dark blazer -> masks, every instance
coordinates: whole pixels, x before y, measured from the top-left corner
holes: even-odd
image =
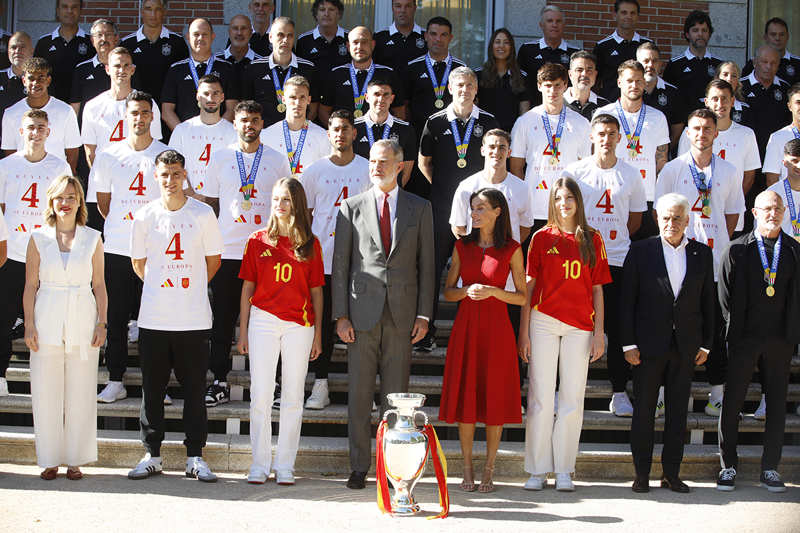
[[[756,338],[763,339],[773,337],[781,338],[794,345],[800,343],[800,261],[800,243],[781,230],[782,244],[775,284],[775,296],[769,298],[764,291],[767,287],[755,237],[752,231],[731,241],[722,256],[722,265],[718,286],[719,300],[727,327],[727,339],[729,343],[737,343],[746,338]]]
[[[364,192],[342,201],[336,222],[331,292],[332,292],[332,318],[349,317],[355,330],[368,331],[381,319],[384,303],[388,302],[395,325],[401,329],[411,330],[416,316],[424,316],[433,321],[432,304],[434,296],[434,255],[432,209],[429,202],[402,189],[398,191],[396,214],[392,229],[392,245],[388,257],[383,248],[380,232],[376,200],[372,188]]]
[[[668,275],[660,235],[632,243],[624,264],[621,303],[621,341],[623,346],[637,345],[643,357],[659,357],[669,350],[674,329],[679,352],[684,356],[694,358],[700,347],[711,348],[714,335],[715,299],[713,260],[711,248],[690,239],[686,247],[686,274],[680,291],[675,299]]]

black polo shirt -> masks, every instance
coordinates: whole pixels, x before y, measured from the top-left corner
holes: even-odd
[[[25,93],[22,83],[21,78],[15,75],[9,66],[8,68],[0,71],[0,121],[2,120],[2,116],[7,108],[16,103],[20,100],[25,97]]]
[[[80,112],[78,115],[79,124],[81,122],[83,106],[90,100],[105,91],[110,89],[111,85],[110,78],[107,73],[105,67],[99,60],[97,54],[93,58],[77,65],[74,71],[71,87],[71,93],[68,103],[81,103]]]
[[[688,105],[683,97],[677,87],[659,78],[652,92],[644,94],[644,103],[659,110],[666,116],[667,120],[670,125],[679,124],[685,124],[690,110]]]
[[[793,55],[786,51],[780,62],[779,68],[776,75],[791,86],[795,83],[800,82],[800,57]],[[742,71],[742,76],[745,77],[754,71],[753,60],[749,58]]]
[[[752,128],[753,117],[752,116],[752,112],[748,104],[735,99],[733,107],[731,110],[731,119],[739,124]]]
[[[197,88],[189,69],[194,68],[197,74],[198,79],[204,76],[208,62],[197,63],[191,58],[187,58],[172,65],[168,70],[161,94],[161,103],[175,103],[175,111],[181,122],[200,114],[196,98]],[[234,65],[224,60],[215,58],[210,74],[214,74],[221,79],[226,100],[238,100],[240,96],[239,81]]]
[[[348,49],[347,32],[341,27],[338,28],[336,36],[329,42],[320,34],[318,26],[314,30],[301,34],[297,39],[295,43],[295,52],[297,56],[311,61],[317,68],[319,73],[326,73],[336,66],[347,63],[351,60]]]
[[[372,129],[374,142],[383,139],[384,128],[388,123],[389,127],[388,138],[397,142],[403,148],[403,160],[406,162],[416,162],[417,156],[417,147],[416,136],[413,129],[408,122],[399,119],[389,114],[385,123],[378,125],[371,120],[367,114],[356,119],[356,138],[353,145],[354,152],[368,160],[371,146],[367,132],[367,127]]]
[[[704,98],[707,84],[714,78],[716,69],[722,61],[707,50],[703,58],[699,58],[693,55],[688,48],[683,54],[672,58],[665,68],[663,77],[665,81],[678,88],[685,99],[688,112],[704,107],[700,99]]]
[[[765,88],[756,78],[752,72],[749,76],[741,79],[741,93],[751,112],[751,122],[750,127],[754,130],[759,148],[760,155],[763,160],[767,143],[771,133],[783,125],[791,122],[792,118],[787,106],[789,85],[776,77],[770,86]]]
[[[407,37],[398,31],[396,26],[393,22],[390,28],[374,33],[375,47],[373,53],[373,59],[379,64],[390,66],[400,74],[405,68],[409,61],[427,53],[427,45],[424,39],[425,30],[416,24]]]
[[[431,115],[442,110],[434,105],[436,98],[432,82],[428,73],[425,58],[430,56],[426,54],[408,62],[404,75],[404,81],[406,82],[405,95],[411,111],[408,115],[417,135],[421,136],[425,123]],[[449,55],[445,60],[433,63],[433,69],[438,81],[441,82],[445,72],[447,59],[451,60],[451,71],[459,67],[466,66],[464,62]],[[452,102],[452,98],[446,87],[442,99],[446,107]],[[446,80],[442,83],[446,86]]]
[[[279,78],[281,87],[288,76],[301,75],[307,79],[311,86],[311,102],[319,102],[319,82],[315,65],[310,61],[298,57],[293,54],[289,66],[285,69],[273,62],[273,55],[255,60],[245,69],[241,91],[242,99],[252,99],[262,105],[262,115],[265,128],[285,118],[285,113],[277,110],[278,102],[274,86],[272,69],[275,68]]]
[[[264,57],[272,53],[272,46],[269,40],[269,29],[268,27],[263,35],[258,33],[254,29],[249,41],[250,49],[256,54],[262,57]],[[226,42],[226,48],[230,47],[231,43],[230,38]]]
[[[568,107],[580,114],[589,121],[591,121],[595,111],[599,108],[608,105],[610,102],[606,99],[598,95],[591,91],[589,98],[586,103],[582,105],[579,101],[572,96],[570,87],[564,94],[564,100]]]
[[[236,61],[228,46],[227,48],[215,54],[214,53],[215,60],[221,59],[227,61],[233,65],[236,73],[240,96],[241,96],[242,87],[245,71],[254,60],[263,58],[262,56],[256,53],[250,47],[244,56],[238,61]]]
[[[475,118],[472,134],[467,149],[465,168],[457,167],[458,155],[454,138],[451,130],[451,120],[455,119],[459,134],[463,143],[468,122],[456,118],[451,105],[429,117],[424,127],[420,142],[420,155],[433,158],[433,179],[431,185],[430,198],[433,208],[435,225],[439,226],[449,224],[449,220],[453,197],[458,184],[464,179],[484,168],[484,159],[480,152],[483,135],[490,130],[500,126],[494,116],[474,106],[471,117]]]
[[[4,70],[10,66],[10,61],[8,55],[8,44],[11,34],[5,30],[0,29],[0,69]]]
[[[537,89],[537,76],[539,68],[545,63],[559,63],[568,69],[569,67],[570,56],[580,49],[570,46],[564,39],[557,48],[548,47],[543,37],[541,39],[523,44],[518,51],[518,61],[520,68],[527,73],[530,93],[533,99],[532,106],[539,105],[542,101],[541,93]]]
[[[525,71],[520,72],[523,87],[513,90],[511,83],[511,74],[508,70],[496,83],[494,87],[485,87],[481,85],[485,80],[486,74],[481,67],[475,70],[478,82],[477,104],[485,111],[494,115],[503,130],[510,132],[516,120],[520,114],[519,107],[521,102],[525,101],[530,102],[531,98],[527,82],[527,75]]]
[[[96,54],[89,35],[83,29],[79,28],[75,36],[68,42],[59,35],[59,26],[52,33],[41,36],[35,46],[34,56],[46,59],[52,68],[52,81],[48,91],[50,95],[67,102],[71,94],[71,86],[74,67],[90,58]]]
[[[597,59],[597,69],[598,73],[597,84],[603,89],[599,92],[605,97],[610,98],[614,97],[613,92],[617,87],[618,74],[617,69],[624,61],[636,58],[636,50],[643,42],[652,42],[651,40],[635,32],[631,40],[624,39],[616,32],[597,42],[593,52]]]
[[[125,37],[119,44],[131,52],[134,63],[137,67],[132,82],[133,86],[150,94],[156,101],[160,103],[161,94],[167,72],[171,65],[189,56],[189,50],[182,36],[162,26],[160,37],[151,43],[144,34],[141,27],[138,31]]]
[[[353,112],[355,108],[354,96],[349,67],[352,63],[348,63],[333,68],[322,81],[321,104],[337,109],[345,109]],[[393,108],[403,106],[405,100],[404,91],[399,78],[391,67],[378,64],[373,61],[374,70],[372,79],[386,81],[391,85],[395,98],[392,105]],[[365,89],[368,70],[364,70],[356,70],[356,81],[359,89]],[[363,113],[366,113],[370,105],[365,101],[361,109]]]

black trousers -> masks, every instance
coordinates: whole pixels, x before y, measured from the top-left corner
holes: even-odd
[[[131,316],[137,316],[141,298],[142,282],[133,269],[130,257],[106,252],[104,260],[105,266],[105,278],[109,304],[108,311],[107,347],[105,351],[105,358],[111,381],[121,381],[126,370],[128,355],[128,322]]]
[[[611,283],[603,285],[604,305],[604,319],[605,331],[608,337],[607,356],[609,378],[614,393],[625,392],[627,384],[631,377],[631,367],[624,358],[620,337],[620,307],[621,289],[623,281],[623,267],[609,266],[612,279]]]
[[[645,353],[641,354],[641,363],[633,368],[634,408],[630,436],[634,466],[638,477],[649,477],[651,468],[654,442],[655,414],[659,387],[663,384],[665,388],[665,421],[663,435],[662,467],[665,477],[678,477],[683,456],[689,398],[694,367],[694,354],[686,355],[679,354],[674,337],[666,354],[654,357]]]
[[[239,277],[241,260],[222,259],[220,268],[210,283],[212,294],[211,304],[213,320],[211,335],[211,349],[210,368],[216,380],[227,381],[227,376],[231,369],[231,348],[236,322],[240,309],[241,293],[243,282]]]
[[[323,313],[321,330],[322,342],[322,352],[317,359],[309,363],[309,372],[315,372],[315,379],[328,379],[331,358],[334,346],[334,331],[332,317],[331,284],[331,275],[325,275],[325,284],[323,287]]]
[[[23,314],[22,299],[25,282],[25,263],[8,259],[0,269],[0,290],[3,294],[0,305],[0,377],[5,377],[12,353],[12,332],[16,319]]]
[[[430,318],[428,336],[434,336],[436,331],[435,322],[438,313],[439,301],[439,297],[442,283],[441,279],[448,260],[451,257],[455,241],[455,237],[452,232],[449,222],[449,205],[448,212],[437,214],[434,210],[434,224],[435,268],[434,275],[435,285],[432,316]]]
[[[142,375],[142,391],[143,395],[140,416],[141,437],[146,450],[153,456],[160,456],[160,447],[164,437],[164,407],[163,400],[169,380],[172,369],[181,386],[184,399],[183,421],[186,437],[184,441],[188,457],[201,456],[207,437],[207,413],[204,399],[209,355],[209,330],[179,331],[165,331],[144,329],[140,328],[139,339],[140,360]]]
[[[659,234],[658,226],[653,216],[654,203],[649,201],[647,203],[647,210],[642,215],[642,220],[640,228],[631,236],[631,240],[634,241],[645,239]]]
[[[737,452],[739,416],[757,361],[759,366],[766,399],[766,418],[761,465],[762,470],[776,470],[780,461],[785,427],[787,390],[789,381],[791,359],[795,347],[780,338],[760,339],[751,338],[729,346],[730,362],[728,369],[722,410],[719,420],[718,428],[721,463],[723,468],[738,467],[738,456]]]
[[[715,333],[712,346],[705,365],[708,382],[712,385],[723,385],[725,382],[728,363],[728,354],[726,338],[726,325],[722,316],[722,311],[718,299],[715,299]],[[718,286],[715,282],[715,294]]]

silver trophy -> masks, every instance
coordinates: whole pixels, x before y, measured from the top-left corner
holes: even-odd
[[[394,425],[385,430],[383,441],[383,451],[386,474],[395,490],[392,499],[392,513],[396,515],[413,515],[421,509],[412,496],[413,488],[424,472],[428,453],[427,437],[422,430],[428,423],[427,414],[416,409],[423,405],[426,398],[424,394],[412,393],[393,393],[387,395],[387,401],[394,409],[387,410],[382,417],[385,422],[390,414],[397,415]],[[415,424],[416,415],[422,415],[424,422],[421,428]]]

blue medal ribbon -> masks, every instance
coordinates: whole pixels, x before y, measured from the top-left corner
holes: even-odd
[[[792,132],[795,138],[796,139],[800,139],[800,130],[797,129],[799,128],[793,127],[792,128]]]
[[[196,88],[199,87],[199,78],[194,65],[194,60],[191,58],[189,58],[189,70],[193,80]],[[215,59],[216,58],[212,55],[209,59],[205,69],[204,76],[210,74],[212,70]]]
[[[543,114],[542,119],[547,141],[552,153],[551,159],[551,163],[555,163],[559,160],[558,153],[558,148],[560,144],[566,117],[566,105],[563,105],[559,116],[555,137],[553,136],[549,118],[546,112]]]
[[[442,100],[444,96],[444,92],[448,82],[448,80],[452,65],[452,59],[449,55],[446,61],[446,65],[441,82],[436,77],[433,66],[433,63],[429,54],[426,54],[425,61],[429,77],[433,86],[435,96],[437,100]]]
[[[794,237],[800,236],[800,219],[799,219],[794,201],[791,187],[788,178],[783,180],[787,200],[787,204],[789,211],[790,219]]]
[[[475,118],[471,117],[467,124],[463,142],[458,131],[457,120],[453,119],[450,123],[451,130],[458,154],[458,158],[462,160],[466,158],[467,151],[472,132],[474,126]]]
[[[710,204],[710,197],[712,189],[712,183],[715,164],[715,157],[712,152],[710,165],[711,169],[711,176],[708,177],[707,183],[705,173],[699,171],[693,158],[690,153],[691,162],[690,160],[689,166],[693,179],[695,185],[702,198],[702,204],[704,208]]]
[[[770,289],[774,286],[780,254],[782,235],[779,233],[773,252],[773,257],[771,265],[768,262],[763,238],[758,231],[754,231],[754,233],[757,243],[762,266],[764,270],[764,277],[765,281],[768,285],[768,295],[774,294],[774,287],[770,292]]]
[[[646,105],[643,103],[639,113],[635,130],[631,136],[630,128],[627,122],[624,111],[618,99],[616,106],[618,115],[628,141],[627,147],[629,151],[635,151],[638,146],[646,114]]]
[[[297,172],[304,143],[308,130],[308,123],[305,123],[300,132],[297,146],[295,150],[292,149],[292,144],[290,132],[287,121],[285,119],[282,123],[285,142],[285,146],[291,169],[292,175],[296,174]]]
[[[370,64],[362,89],[358,87],[355,69],[352,62],[348,65],[354,100],[355,110],[361,110],[364,104],[367,87],[373,76],[375,69],[374,62]]]
[[[276,66],[271,69],[274,87],[278,104],[283,104],[283,84],[279,80],[278,70]],[[284,80],[289,79],[292,75],[292,71],[291,66],[289,66]]]
[[[240,177],[242,187],[241,188],[245,201],[249,201],[251,197],[261,158],[263,151],[263,144],[260,144],[256,152],[249,176],[246,172],[242,152],[237,150],[235,151]]]
[[[366,131],[370,147],[374,144],[375,140],[373,131],[371,126],[369,126],[365,121]],[[387,118],[387,122],[384,125],[382,134],[381,139],[388,139],[390,131],[390,126]]]

